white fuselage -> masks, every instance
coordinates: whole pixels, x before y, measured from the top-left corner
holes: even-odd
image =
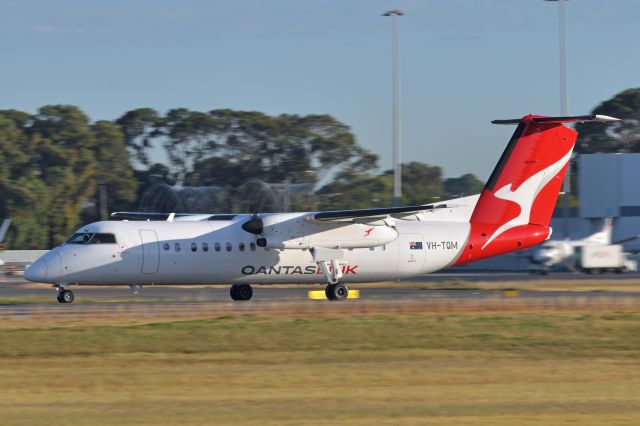
[[[447,213],[440,212],[424,220],[395,220],[392,226],[349,223],[322,224],[318,230],[303,224],[303,213],[287,214],[274,214],[265,216],[265,234],[269,243],[267,247],[258,247],[256,243],[257,236],[243,230],[241,225],[249,219],[250,215],[238,215],[233,220],[187,221],[118,221],[96,222],[82,228],[77,232],[91,234],[114,234],[116,243],[80,244],[65,243],[53,249],[31,266],[26,273],[27,279],[44,282],[71,284],[200,284],[223,283],[324,283],[326,279],[311,254],[310,247],[338,248],[344,256],[339,260],[343,283],[392,280],[431,272],[447,267],[455,261],[464,247],[469,234],[469,223],[457,217],[450,221],[438,220]],[[270,229],[288,231],[270,232]]]

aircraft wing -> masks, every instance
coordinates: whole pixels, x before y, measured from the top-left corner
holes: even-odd
[[[388,217],[399,218],[406,218],[420,213],[426,211],[448,207],[444,204],[431,204],[427,205],[410,206],[398,207],[380,208],[328,211],[309,214],[309,220],[324,222],[337,222],[370,221],[381,220]]]
[[[638,235],[637,235],[620,240],[611,243],[615,245],[622,244],[623,244],[640,238],[640,234]]]
[[[169,213],[147,212],[114,212],[110,214],[113,219],[122,220],[153,221],[189,221],[212,220],[231,220],[237,215],[231,214],[207,214],[185,213]]]

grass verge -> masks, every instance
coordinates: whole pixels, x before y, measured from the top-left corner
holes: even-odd
[[[118,424],[350,424],[456,424],[529,425],[574,423],[579,424],[640,424],[640,316],[628,313],[578,314],[495,313],[491,314],[429,314],[363,315],[326,318],[226,317],[208,320],[154,322],[145,324],[114,325],[109,322],[81,325],[0,328],[0,390],[0,424],[56,424],[77,425]]]

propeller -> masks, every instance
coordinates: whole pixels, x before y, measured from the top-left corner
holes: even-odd
[[[242,229],[249,233],[256,235],[261,235],[264,229],[264,225],[262,219],[254,212],[251,219],[241,225]]]

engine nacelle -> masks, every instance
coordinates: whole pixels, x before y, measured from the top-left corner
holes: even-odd
[[[305,220],[303,216],[292,216],[283,220],[282,216],[268,216],[263,218],[264,227],[261,237],[265,239],[265,247],[277,249],[307,249],[315,247],[334,248],[367,248],[379,246],[390,243],[398,238],[398,231],[393,227],[382,223],[378,226],[367,224],[346,222],[324,222],[316,223]]]

